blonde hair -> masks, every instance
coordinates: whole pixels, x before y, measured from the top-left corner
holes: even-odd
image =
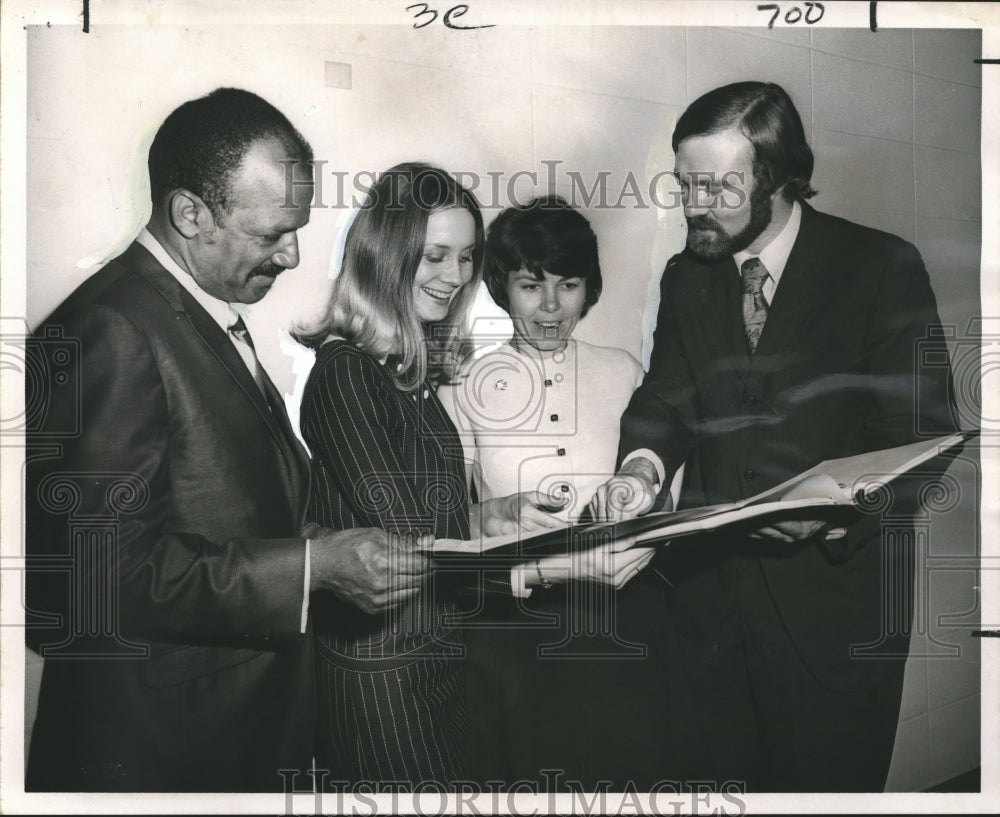
[[[435,384],[451,382],[472,348],[465,336],[466,319],[483,272],[484,230],[480,208],[473,194],[442,169],[422,163],[404,163],[387,170],[372,186],[347,235],[341,272],[334,282],[325,312],[314,326],[300,329],[293,336],[306,346],[316,348],[331,335],[340,336],[380,360],[395,354],[402,365],[391,372],[398,389],[405,391],[416,390],[427,377]],[[454,208],[466,209],[474,218],[473,278],[454,297],[444,320],[424,325],[417,315],[413,300],[413,283],[424,252],[428,219],[432,213]]]

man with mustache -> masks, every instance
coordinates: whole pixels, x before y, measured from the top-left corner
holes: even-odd
[[[661,486],[686,462],[680,508],[736,501],[766,490],[825,460],[896,446],[953,430],[948,358],[927,273],[915,247],[894,236],[815,211],[809,204],[813,158],[798,114],[786,91],[772,83],[742,82],[715,89],[690,104],[674,131],[675,168],[688,225],[687,249],[669,261],[663,276],[651,368],[622,418],[621,469],[593,498],[594,513],[626,517],[649,511]],[[701,781],[741,780],[753,791],[882,791],[894,743],[912,610],[912,530],[904,520],[917,509],[911,495],[896,486],[892,537],[883,536],[881,515],[865,514],[836,529],[810,517],[786,519],[765,528],[672,543],[658,563],[673,584],[669,601],[680,644],[675,658],[690,687],[669,690],[681,774]],[[925,366],[933,356],[945,365]]]
[[[126,252],[85,281],[37,330],[35,351],[43,355],[56,344],[41,382],[29,380],[26,404],[40,407],[38,425],[29,429],[26,499],[29,642],[46,658],[25,783],[30,791],[282,791],[287,783],[280,771],[310,769],[315,725],[311,639],[305,636],[309,592],[330,592],[372,614],[415,593],[426,568],[424,559],[402,549],[379,530],[336,531],[303,525],[308,493],[308,458],[292,432],[280,395],[259,363],[241,313],[268,293],[278,274],[299,264],[297,231],[307,223],[312,196],[312,149],[284,116],[266,101],[247,91],[225,88],[179,106],[161,125],[149,151],[152,219]],[[69,354],[77,355],[79,382],[60,387]],[[300,774],[297,789],[312,785]]]

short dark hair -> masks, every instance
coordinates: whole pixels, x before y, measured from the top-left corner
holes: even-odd
[[[148,162],[153,205],[161,204],[167,195],[178,189],[188,190],[203,200],[218,221],[232,210],[231,189],[232,177],[251,147],[261,139],[278,139],[288,152],[290,159],[305,163],[312,162],[313,152],[308,143],[281,112],[256,94],[237,88],[219,88],[200,98],[186,102],[173,111],[158,129],[149,151]]]
[[[563,278],[578,277],[585,279],[586,296],[581,318],[598,301],[603,285],[599,262],[597,239],[587,219],[560,196],[550,195],[535,198],[525,205],[507,208],[500,213],[489,227],[486,243],[485,281],[492,298],[500,307],[509,312],[509,302],[506,289],[509,273],[525,269],[541,280],[546,272]]]
[[[754,152],[754,175],[756,183],[769,195],[780,188],[787,201],[802,200],[812,197],[817,192],[810,184],[814,161],[813,154],[807,143],[801,119],[788,93],[778,84],[752,81],[728,84],[710,91],[691,103],[679,119],[673,133],[672,144],[675,154],[682,141],[690,137],[713,134],[735,127],[751,142]]]

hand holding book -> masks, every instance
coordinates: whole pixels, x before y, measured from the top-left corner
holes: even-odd
[[[471,529],[485,537],[493,537],[523,532],[529,532],[564,526],[564,522],[552,514],[565,504],[565,498],[552,496],[538,492],[525,492],[498,498],[484,500],[472,506],[470,524]]]
[[[806,521],[794,520],[776,522],[750,534],[750,538],[769,539],[774,539],[788,543],[804,540],[810,538],[822,530],[828,523],[822,520],[810,520]],[[846,527],[832,527],[825,531],[824,539],[829,540],[843,538],[846,534]]]
[[[513,533],[506,536],[462,542],[441,539],[433,544],[434,560],[518,564],[532,558],[578,552],[609,542],[662,543],[684,536],[701,534],[733,525],[745,526],[756,519],[759,535],[794,541],[815,533],[821,525],[819,519],[839,509],[838,513],[849,513],[874,492],[897,477],[936,457],[960,446],[976,432],[962,432],[952,435],[824,462],[760,494],[737,502],[678,511],[649,513],[620,521],[566,525],[534,534]],[[827,531],[830,539],[843,535],[840,528]]]
[[[630,537],[624,540],[614,541],[587,549],[543,557],[537,560],[534,565],[536,576],[532,576],[530,564],[526,574],[528,586],[559,584],[571,581],[592,581],[610,585],[616,589],[620,589],[646,566],[655,554],[656,549],[652,547],[634,547],[634,538]]]
[[[588,508],[590,518],[594,520],[617,522],[637,517],[646,513],[652,508],[658,492],[657,479],[658,475],[654,464],[645,457],[637,457],[625,463],[611,479],[599,486]],[[668,494],[666,510],[672,510],[671,500]]]

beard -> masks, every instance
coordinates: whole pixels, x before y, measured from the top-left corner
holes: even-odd
[[[770,195],[759,185],[755,185],[750,197],[750,217],[746,226],[735,234],[729,233],[709,214],[688,219],[687,247],[696,256],[707,261],[716,261],[732,255],[745,249],[757,239],[771,222],[773,214],[773,207]],[[699,234],[695,231],[706,231]]]

